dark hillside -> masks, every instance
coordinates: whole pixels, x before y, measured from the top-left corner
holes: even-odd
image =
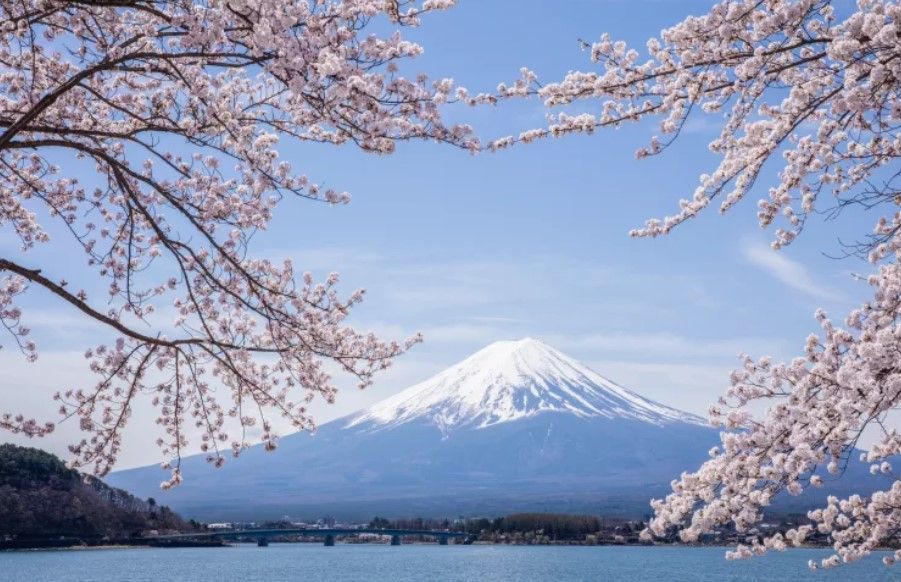
[[[23,547],[78,544],[123,543],[150,530],[166,531],[173,530],[184,531],[193,527],[167,507],[157,505],[153,499],[142,500],[121,489],[110,487],[98,479],[86,476],[66,467],[62,461],[53,455],[37,449],[5,444],[0,446],[0,547]]]

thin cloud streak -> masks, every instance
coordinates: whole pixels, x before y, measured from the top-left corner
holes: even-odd
[[[830,301],[842,300],[840,294],[816,281],[804,265],[787,257],[783,252],[778,252],[756,243],[744,244],[742,251],[743,255],[750,263],[762,269],[781,282],[813,298]]]
[[[737,363],[739,354],[766,354],[781,353],[786,347],[782,340],[767,338],[738,338],[705,341],[669,333],[635,333],[607,332],[584,335],[559,335],[549,336],[547,341],[563,350],[576,350],[580,353],[592,354],[592,357],[607,357],[611,354],[628,354],[639,357],[642,361],[655,361],[671,359],[712,360],[733,360]]]

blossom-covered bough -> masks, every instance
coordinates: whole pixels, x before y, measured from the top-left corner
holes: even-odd
[[[125,426],[140,396],[157,406],[164,437],[158,441],[173,473],[165,488],[181,480],[179,462],[190,432],[199,432],[210,462],[221,466],[225,449],[238,453],[247,445],[245,428],[257,424],[267,449],[277,445],[271,415],[282,415],[300,429],[314,426],[305,406],[316,394],[333,400],[335,391],[326,363],[357,377],[362,387],[417,339],[386,343],[345,325],[344,320],[363,292],[338,297],[335,275],[322,282],[295,272],[291,263],[251,258],[247,245],[255,232],[266,228],[280,199],[298,197],[335,204],[348,201],[348,194],[320,188],[281,157],[276,148],[280,139],[337,144],[353,143],[367,151],[390,154],[399,140],[430,139],[473,150],[479,146],[468,126],[444,124],[438,110],[452,89],[452,81],[401,77],[399,65],[422,50],[396,33],[378,36],[367,31],[376,20],[383,31],[418,24],[422,14],[449,6],[449,1],[321,0],[102,1],[0,0],[0,227],[17,237],[22,251],[0,257],[0,319],[29,359],[38,357],[20,305],[23,293],[46,292],[115,334],[111,342],[85,351],[98,384],[57,394],[62,416],[77,418],[89,436],[71,447],[75,466],[91,466],[98,476],[108,472],[116,460]],[[92,293],[31,261],[29,250],[52,242],[43,225],[49,221],[85,254],[88,280],[99,278],[104,284]],[[49,433],[55,426],[7,413],[0,416],[1,428],[33,436]]]
[[[901,4],[896,1],[858,0],[856,9],[840,15],[827,0],[727,0],[700,17],[690,17],[647,42],[647,58],[606,36],[588,47],[599,70],[568,73],[562,81],[542,85],[534,73],[525,69],[515,84],[498,88],[506,98],[538,94],[549,107],[564,108],[547,126],[493,141],[493,148],[658,117],[661,135],[637,152],[639,159],[665,151],[692,116],[718,115],[723,129],[709,145],[720,161],[673,216],[649,221],[631,235],[649,237],[666,234],[718,200],[720,212],[728,211],[771,174],[779,178],[758,205],[758,219],[763,228],[781,220],[772,245],[777,250],[799,236],[807,219],[817,213],[837,214],[852,205],[880,213],[874,230],[845,251],[869,258],[875,271],[869,278],[874,298],[849,315],[843,328],[817,313],[823,333],[808,337],[804,356],[783,364],[747,358],[731,379],[732,388],[710,412],[713,424],[724,427],[722,444],[696,472],[681,475],[668,498],[653,502],[655,513],[645,536],[664,535],[676,529],[686,542],[728,524],[747,532],[781,490],[794,495],[838,476],[858,454],[888,486],[870,495],[828,500],[826,507],[809,513],[812,524],[738,548],[728,557],[744,557],[802,542],[813,529],[832,536],[835,554],[810,567],[827,567],[858,559],[879,546],[897,543],[901,534],[901,483],[890,459],[901,452],[901,435],[889,416],[901,403],[901,268],[898,261],[901,246]],[[566,107],[584,101],[600,101],[599,112],[565,113]],[[861,453],[857,442],[865,428],[878,432],[877,442]],[[763,418],[750,414],[748,404],[773,400]],[[899,552],[883,560],[889,565],[901,557]]]

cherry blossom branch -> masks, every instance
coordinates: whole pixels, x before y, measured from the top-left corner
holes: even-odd
[[[157,408],[163,436],[158,440],[173,475],[162,486],[173,486],[182,480],[180,461],[194,424],[211,464],[222,466],[221,442],[238,455],[247,445],[247,428],[261,424],[260,440],[271,451],[278,441],[270,415],[279,415],[297,429],[314,428],[306,406],[316,395],[332,402],[337,390],[326,366],[334,366],[367,387],[375,375],[420,338],[388,343],[345,325],[351,309],[364,298],[362,290],[340,299],[336,274],[317,284],[309,274],[295,275],[293,264],[254,259],[249,245],[254,233],[267,227],[280,200],[298,197],[334,204],[348,202],[348,194],[321,188],[283,159],[276,148],[281,139],[356,145],[370,152],[391,153],[397,141],[427,139],[471,150],[481,147],[468,126],[444,124],[440,109],[455,89],[451,80],[406,79],[401,73],[402,62],[418,55],[422,47],[401,37],[400,28],[418,25],[422,16],[451,5],[445,0],[382,2],[339,0],[306,3],[271,0],[199,4],[177,0],[154,2],[56,2],[0,1],[0,226],[17,233],[24,253],[51,240],[36,218],[41,213],[60,223],[84,253],[88,269],[82,275],[105,283],[109,309],[94,308],[78,285],[54,279],[16,257],[0,258],[0,320],[29,359],[38,356],[17,303],[20,294],[41,288],[119,337],[85,351],[90,367],[100,378],[92,388],[69,389],[57,394],[63,419],[78,418],[86,437],[71,447],[75,466],[90,465],[101,476],[114,465],[130,415],[145,394]],[[0,417],[1,428],[41,434],[41,425],[10,414]],[[387,17],[398,30],[387,35],[370,35],[369,23]],[[154,315],[162,304],[175,309],[174,321],[162,324]]]
[[[727,557],[742,558],[802,543],[813,530],[831,536],[835,554],[810,567],[830,567],[866,556],[879,546],[897,545],[901,522],[901,482],[891,465],[901,453],[901,433],[884,425],[889,414],[901,408],[901,190],[897,187],[901,154],[901,4],[896,0],[858,0],[856,8],[840,18],[829,0],[724,0],[700,16],[689,17],[647,42],[647,57],[606,35],[587,47],[598,70],[569,72],[561,81],[548,83],[526,68],[512,85],[499,85],[495,99],[540,97],[548,108],[563,109],[544,126],[489,142],[491,149],[658,118],[660,134],[635,153],[639,159],[664,153],[692,119],[713,114],[720,130],[708,147],[720,160],[712,171],[702,175],[692,197],[680,201],[678,212],[633,230],[632,236],[658,237],[698,215],[717,198],[720,212],[729,211],[756,189],[759,179],[774,168],[772,185],[758,202],[758,223],[765,228],[782,219],[787,225],[775,230],[774,250],[790,244],[801,233],[809,217],[820,213],[836,219],[846,207],[857,206],[879,213],[873,231],[847,249],[871,261],[873,298],[848,316],[843,330],[818,311],[822,335],[808,338],[803,356],[785,364],[745,357],[743,368],[732,373],[730,389],[711,410],[711,422],[723,428],[722,445],[710,451],[711,460],[674,481],[672,494],[652,504],[656,514],[645,534],[649,538],[677,532],[687,542],[727,524],[746,532],[780,493],[795,495],[824,483],[823,470],[837,480],[857,455],[871,467],[874,494],[827,499],[825,507],[809,513],[810,524],[739,547]],[[878,426],[882,435],[865,451],[857,449],[865,429]],[[771,407],[760,418],[750,413],[748,406],[767,400]],[[597,111],[566,112],[570,105],[596,102]],[[884,560],[888,565],[901,558],[900,550]],[[470,102],[491,100],[479,95]]]

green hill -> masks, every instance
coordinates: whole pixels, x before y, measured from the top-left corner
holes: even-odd
[[[142,500],[121,489],[110,487],[98,479],[84,475],[66,467],[62,461],[53,455],[37,449],[4,444],[0,448],[0,548],[62,546],[82,544],[133,543],[135,538],[151,530],[164,531],[188,531],[198,525],[184,520],[166,506],[158,506],[153,499]]]

